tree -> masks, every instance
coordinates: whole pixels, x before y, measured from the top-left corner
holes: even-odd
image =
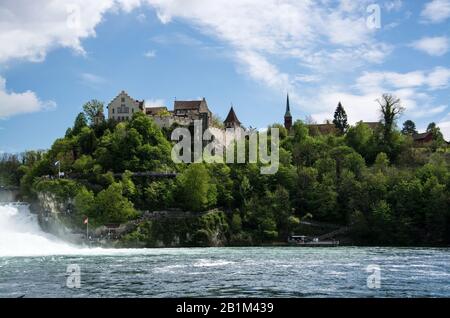
[[[104,103],[95,99],[93,99],[83,105],[83,110],[91,124],[94,123],[94,119],[99,112],[103,113]]]
[[[83,186],[74,198],[74,203],[76,214],[76,220],[78,225],[82,225],[82,220],[87,216],[95,218],[95,206],[94,208],[95,200],[94,193],[88,190]]]
[[[374,132],[368,125],[362,122],[358,122],[355,126],[350,128],[346,134],[345,138],[347,145],[351,147],[357,152],[367,159],[370,157],[373,151],[373,144],[372,144]]]
[[[155,181],[150,183],[148,187],[146,187],[144,191],[145,197],[145,204],[146,208],[152,210],[168,208],[172,207],[174,203],[173,191],[174,189],[174,184],[173,180],[163,180],[161,181]]]
[[[427,128],[427,132],[430,132],[432,135],[433,142],[431,143],[431,147],[433,151],[435,151],[445,143],[445,140],[441,131],[439,127],[433,122],[429,124]]]
[[[383,132],[384,141],[389,144],[391,135],[395,127],[396,119],[404,112],[404,108],[401,104],[401,100],[398,98],[390,94],[383,94],[381,99],[377,100],[381,108],[382,119],[384,131]]]
[[[85,113],[79,113],[76,118],[74,124],[73,128],[71,132],[71,135],[75,136],[79,134],[82,130],[83,128],[87,126],[87,122],[86,117],[84,114]]]
[[[223,121],[220,117],[219,115],[213,113],[211,126],[214,127],[221,129],[225,129],[223,128],[225,127]]]
[[[183,208],[194,211],[201,211],[206,209],[212,203],[216,200],[217,192],[215,187],[210,182],[210,176],[208,171],[203,164],[191,164],[186,170],[177,177],[178,185],[177,194]]]
[[[432,132],[437,127],[435,122],[431,122],[427,127],[426,132]]]
[[[347,115],[341,103],[342,102],[339,102],[334,114],[334,118],[333,122],[335,126],[341,134],[344,134],[347,130],[349,126],[347,120]]]
[[[409,135],[411,136],[417,134],[416,126],[414,122],[410,120],[406,120],[403,124],[403,126],[402,131],[401,131],[403,135]]]
[[[382,152],[378,154],[375,161],[375,166],[378,171],[385,171],[389,165],[390,164],[388,156],[383,152]]]
[[[431,132],[433,136],[433,140],[437,142],[441,142],[444,141],[444,138],[442,133],[439,127],[433,122],[429,124],[426,131],[429,132]]]
[[[121,183],[113,183],[106,189],[101,191],[97,196],[95,202],[95,210],[97,214],[97,218],[106,223],[110,222],[115,223],[121,223],[126,221],[136,216],[136,212],[132,203],[127,198],[123,196],[123,187]]]

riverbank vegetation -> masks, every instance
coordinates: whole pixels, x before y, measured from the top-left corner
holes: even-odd
[[[295,122],[290,132],[277,123],[270,127],[280,128],[280,167],[275,175],[260,175],[260,164],[174,164],[171,159],[170,130],[160,130],[150,118],[136,113],[130,122],[106,121],[96,125],[90,113],[80,113],[63,138],[57,139],[47,152],[27,154],[27,159],[14,161],[7,158],[1,161],[1,181],[10,184],[20,184],[22,195],[29,200],[35,199],[38,191],[50,191],[61,199],[73,202],[71,216],[82,227],[82,218],[87,217],[95,224],[122,223],[140,218],[145,211],[155,211],[173,208],[200,213],[212,209],[219,209],[218,218],[203,215],[193,221],[145,221],[123,239],[126,245],[153,246],[156,241],[170,241],[174,232],[184,245],[209,245],[218,235],[229,244],[258,244],[266,242],[286,241],[288,234],[295,234],[302,221],[309,220],[332,223],[351,227],[351,238],[358,244],[414,245],[444,245],[450,243],[450,153],[438,127],[430,125],[434,140],[426,144],[418,145],[413,142],[414,123],[407,121],[401,132],[396,123],[402,111],[401,102],[390,95],[385,95],[380,100],[381,121],[375,128],[361,122],[349,128],[344,108],[340,103],[335,115],[336,133],[323,134],[300,121]],[[178,172],[177,178],[155,179],[135,176],[131,173],[144,171],[163,172]],[[65,173],[64,179],[57,179],[59,169]]]

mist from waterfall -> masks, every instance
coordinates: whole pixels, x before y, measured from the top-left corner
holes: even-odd
[[[0,257],[40,256],[57,255],[125,255],[150,254],[159,253],[154,249],[127,249],[90,247],[71,244],[51,234],[44,232],[40,227],[36,215],[30,212],[29,208],[25,205],[19,206],[0,202]]]
[[[54,236],[43,231],[39,226],[36,215],[32,214],[27,206],[18,206],[10,205],[0,205],[0,256],[32,256],[56,254],[72,254],[77,252],[80,248],[69,244],[60,240]]]

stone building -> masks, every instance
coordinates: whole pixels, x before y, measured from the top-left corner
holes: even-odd
[[[93,119],[95,125],[99,125],[101,123],[105,121],[105,117],[103,112],[103,108],[100,110],[99,110]]]
[[[185,101],[175,101],[174,104],[173,116],[180,118],[187,118],[191,120],[206,120],[209,127],[212,121],[212,113],[209,109],[205,97],[201,100]]]
[[[205,98],[200,100],[180,101],[175,100],[173,111],[164,106],[156,107],[145,107],[143,99],[142,101],[131,98],[125,91],[123,91],[113,99],[107,106],[108,112],[108,118],[118,121],[130,120],[135,112],[142,112],[148,116],[153,118],[156,124],[161,128],[168,128],[175,123],[182,126],[189,126],[193,124],[194,120],[203,120],[203,130],[207,129],[212,124],[212,113],[209,109]]]
[[[118,95],[109,103],[107,107],[108,111],[108,118],[113,120],[120,121],[130,120],[135,112],[144,112],[144,101],[136,100],[132,98],[124,91],[123,91]]]

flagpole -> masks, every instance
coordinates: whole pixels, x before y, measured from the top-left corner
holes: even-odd
[[[88,226],[89,222],[87,218],[86,227],[86,238],[89,244]]]

